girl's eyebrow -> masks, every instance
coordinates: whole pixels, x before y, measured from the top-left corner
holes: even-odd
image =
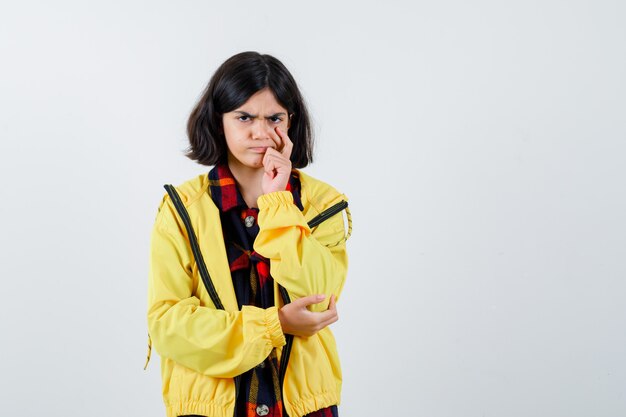
[[[255,118],[259,116],[257,115],[253,115],[248,113],[244,111],[236,110],[235,113],[238,113],[244,116],[250,117],[251,118]],[[276,117],[281,116],[286,116],[286,113],[282,112],[278,112],[280,113],[275,113],[265,117],[268,118]]]

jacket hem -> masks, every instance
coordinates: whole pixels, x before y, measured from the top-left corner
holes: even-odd
[[[300,398],[294,402],[285,401],[286,410],[291,417],[301,417],[321,409],[335,405],[339,405],[340,401],[340,396],[338,392],[332,391],[326,391]]]
[[[184,402],[173,402],[166,405],[166,413],[167,417],[174,417],[192,414],[203,415],[211,417],[232,417],[234,413],[234,407],[225,407],[211,402],[191,401],[186,401]]]

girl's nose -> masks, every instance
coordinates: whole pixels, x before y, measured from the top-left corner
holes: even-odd
[[[267,123],[263,120],[256,120],[253,125],[252,132],[253,139],[257,139],[262,140],[271,138],[270,133],[270,128]]]

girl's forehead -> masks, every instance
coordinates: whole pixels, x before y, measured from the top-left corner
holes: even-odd
[[[256,109],[262,109],[267,111],[274,112],[286,111],[286,109],[279,103],[274,94],[269,88],[265,88],[260,90],[248,98],[249,99],[236,109],[241,110],[247,111],[248,110],[253,111]]]

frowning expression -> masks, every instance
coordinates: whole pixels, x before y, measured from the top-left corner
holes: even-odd
[[[242,105],[230,112],[224,113],[222,117],[223,129],[228,150],[228,165],[238,164],[251,168],[262,168],[262,161],[267,147],[280,148],[282,141],[275,130],[278,126],[283,132],[287,132],[290,125],[288,111],[276,99],[273,93],[267,87],[254,94]]]

